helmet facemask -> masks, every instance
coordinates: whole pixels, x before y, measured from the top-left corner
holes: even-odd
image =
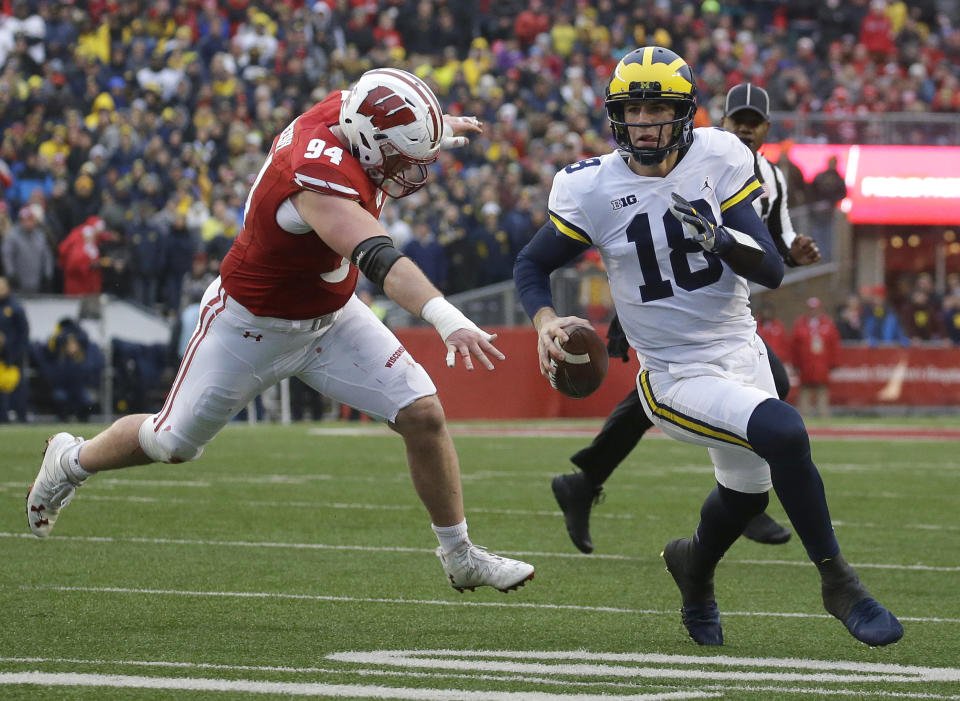
[[[438,154],[426,159],[415,159],[400,152],[389,141],[380,145],[381,158],[380,163],[365,168],[365,172],[374,184],[388,195],[394,198],[400,198],[405,197],[420,189],[426,184],[429,175],[428,166],[437,160]]]
[[[608,97],[605,104],[614,138],[620,149],[629,153],[638,160],[640,164],[646,166],[659,164],[672,152],[689,145],[693,140],[692,129],[693,117],[696,111],[696,104],[693,99],[672,97],[659,93],[652,95],[632,91],[626,94]],[[635,100],[676,102],[674,119],[668,121],[651,123],[627,122],[624,116],[626,104]],[[629,133],[629,127],[658,128],[658,147],[638,146],[633,143]],[[665,131],[670,135],[665,146],[659,146],[663,141]]]

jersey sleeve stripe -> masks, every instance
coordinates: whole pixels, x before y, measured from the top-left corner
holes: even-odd
[[[550,219],[558,231],[569,237],[591,246],[592,242],[588,234],[582,229],[563,219],[553,212],[548,210]]]
[[[295,173],[294,182],[300,187],[311,190],[318,191],[322,189],[330,190],[337,193],[344,194],[359,198],[360,194],[357,190],[340,184],[309,176],[299,173]]]
[[[725,211],[731,207],[745,200],[751,201],[760,194],[761,185],[753,174],[745,185],[734,195],[721,203],[721,212]]]
[[[645,370],[640,373],[640,383],[642,390],[643,398],[653,414],[660,418],[696,435],[743,447],[752,450],[752,446],[743,438],[727,430],[706,423],[700,420],[692,418],[658,402],[649,383],[649,371]]]

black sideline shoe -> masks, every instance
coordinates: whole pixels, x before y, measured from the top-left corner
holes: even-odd
[[[557,502],[563,513],[569,537],[578,550],[587,554],[592,553],[594,549],[589,529],[589,521],[592,505],[599,502],[603,487],[594,487],[582,472],[574,472],[555,476],[552,481],[552,489]]]
[[[762,544],[783,544],[790,540],[791,536],[791,531],[778,523],[772,518],[764,512],[759,514],[749,521],[743,532],[743,536]]]

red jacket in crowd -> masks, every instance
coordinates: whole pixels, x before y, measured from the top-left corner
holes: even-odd
[[[102,271],[100,263],[99,243],[102,239],[102,219],[92,217],[84,223],[74,228],[58,246],[58,264],[63,272],[64,290],[65,295],[84,295],[99,294],[102,290]]]
[[[828,385],[830,370],[839,364],[840,354],[840,337],[836,326],[831,317],[821,311],[818,299],[814,305],[811,299],[811,312],[798,318],[795,323],[792,332],[793,359],[799,375],[801,385]]]

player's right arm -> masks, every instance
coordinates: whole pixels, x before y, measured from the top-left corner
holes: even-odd
[[[538,334],[538,351],[541,373],[547,376],[551,369],[551,357],[559,361],[565,356],[557,341],[565,342],[568,338],[562,327],[575,324],[591,326],[588,321],[575,316],[559,317],[554,308],[550,286],[550,274],[555,270],[573,261],[590,246],[561,233],[552,222],[547,222],[518,254],[514,267],[514,281],[522,305],[533,322]]]
[[[473,370],[472,356],[491,371],[494,367],[487,355],[503,360],[505,356],[490,343],[497,337],[484,332],[448,302],[417,266],[395,248],[388,234],[378,220],[353,200],[302,190],[291,198],[300,215],[324,243],[337,253],[351,261],[373,282],[381,286],[387,296],[410,313],[423,318],[436,327],[448,349],[447,364],[452,367],[456,352],[461,355],[468,370]]]

